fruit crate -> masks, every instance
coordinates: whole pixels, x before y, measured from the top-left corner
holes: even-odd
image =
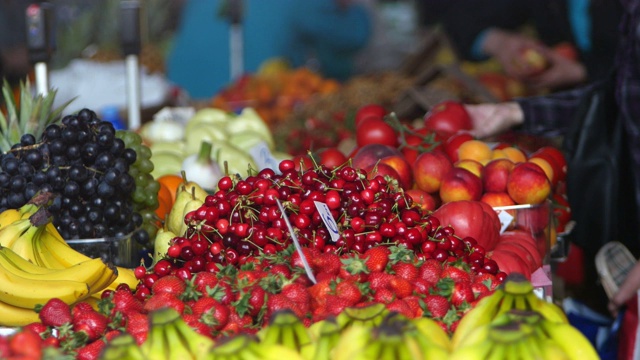
[[[498,207],[494,207],[501,222],[501,230],[502,234],[511,234],[513,239],[522,238],[527,238],[529,242],[534,243],[541,258],[541,268],[532,274],[531,280],[534,285],[536,292],[541,298],[552,299],[551,262],[553,257],[557,256],[557,237],[555,234],[551,201],[548,200],[540,204],[523,204]]]
[[[101,258],[106,262],[118,266],[129,268],[133,268],[140,265],[140,258],[133,240],[131,234],[122,236],[88,239],[78,239],[66,240],[71,247],[87,256],[94,258]]]

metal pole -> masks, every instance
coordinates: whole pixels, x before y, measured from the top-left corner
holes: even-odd
[[[43,96],[47,95],[49,90],[47,62],[50,60],[51,54],[55,46],[53,32],[54,30],[52,18],[53,14],[53,5],[46,2],[35,3],[28,6],[25,13],[26,19],[27,46],[30,60],[34,65],[36,88],[37,93]]]

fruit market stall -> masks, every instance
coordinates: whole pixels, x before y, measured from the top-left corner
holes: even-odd
[[[598,359],[597,346],[570,323],[552,289],[554,263],[567,255],[562,239],[572,226],[565,186],[566,158],[551,142],[507,135],[487,142],[470,134],[471,122],[461,101],[500,95],[490,91],[491,75],[471,72],[458,63],[360,76],[340,84],[305,68],[291,69],[276,61],[267,63],[257,74],[245,74],[207,102],[163,109],[136,130],[117,129],[92,109],[74,109],[67,103],[53,109],[56,92],[33,96],[26,81],[16,101],[5,84],[0,144],[0,358],[155,359],[500,359],[537,358]]]

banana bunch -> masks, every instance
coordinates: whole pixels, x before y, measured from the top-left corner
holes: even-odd
[[[143,353],[141,349],[136,342],[132,335],[124,333],[116,337],[109,341],[107,346],[103,350],[100,356],[100,360],[121,360],[125,359],[134,360],[147,360],[147,357]]]
[[[311,338],[307,329],[299,318],[291,310],[284,310],[275,313],[271,319],[269,325],[261,330],[258,334],[261,345],[271,346],[272,345],[281,345],[287,348],[300,352],[303,347],[308,346],[311,342]]]
[[[98,297],[103,290],[109,288],[115,289],[118,284],[124,282],[134,289],[138,282],[131,269],[115,267],[100,260],[88,257],[70,247],[56,229],[42,204],[30,202],[19,209],[9,209],[0,213],[0,289],[0,326],[20,326],[38,320],[38,316],[34,309],[36,305],[42,305],[52,298],[58,298],[70,304],[93,297]]]
[[[450,359],[455,360],[491,359],[510,360],[558,359],[575,360],[584,360],[599,359],[599,355],[586,337],[578,330],[568,323],[556,322],[544,318],[540,313],[524,310],[511,310],[498,316],[490,323],[476,328],[458,343],[458,347],[453,350]]]
[[[451,339],[451,345],[453,349],[457,348],[460,342],[468,336],[476,327],[488,325],[497,317],[513,309],[520,310],[537,312],[544,318],[553,323],[562,323],[567,324],[568,320],[562,308],[552,303],[539,298],[533,291],[533,286],[522,274],[511,273],[499,287],[495,289],[494,293],[481,299],[476,306],[461,319]]]
[[[418,327],[413,321],[397,313],[389,313],[378,326],[371,327],[355,324],[343,331],[337,343],[327,358],[335,360],[396,359],[401,360],[408,359],[447,359],[449,355],[448,347],[431,338],[440,339],[442,334],[433,336],[431,332],[445,332],[432,320],[425,317],[425,320],[432,322],[433,326],[424,324]]]
[[[274,343],[268,344],[258,342],[256,338],[245,334],[239,334],[218,342],[211,350],[207,359],[212,360],[250,359],[277,360],[285,359],[290,360],[304,360],[298,352],[285,346]]]

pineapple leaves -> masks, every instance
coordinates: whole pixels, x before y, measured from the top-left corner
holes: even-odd
[[[31,134],[38,138],[41,136],[47,126],[59,120],[64,110],[73,100],[73,98],[55,109],[52,109],[56,94],[56,91],[51,91],[45,96],[38,94],[34,96],[32,93],[30,83],[28,79],[24,82],[21,81],[20,88],[19,107],[16,103],[11,86],[5,79],[2,88],[2,92],[6,105],[6,116],[0,112],[0,129],[2,133],[0,137],[0,150],[3,152],[9,151],[13,145],[19,143],[23,134]]]

